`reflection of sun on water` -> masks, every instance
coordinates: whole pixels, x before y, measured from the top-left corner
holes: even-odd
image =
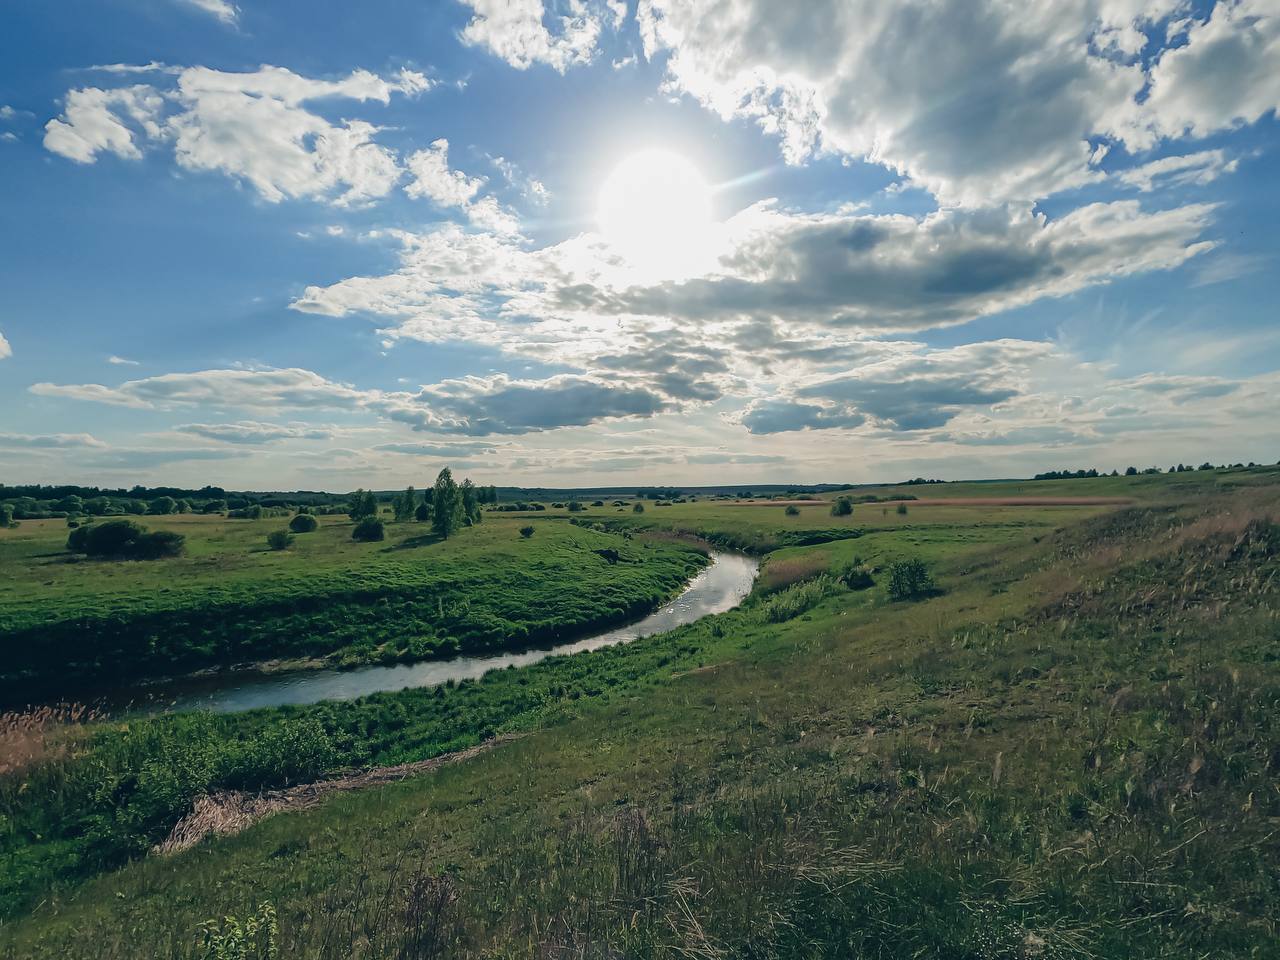
[[[696,167],[685,158],[664,150],[648,150],[628,157],[613,170],[600,190],[597,216],[602,233],[613,249],[628,261],[640,279],[649,282],[684,278],[704,270],[710,257],[712,225],[711,190]]]

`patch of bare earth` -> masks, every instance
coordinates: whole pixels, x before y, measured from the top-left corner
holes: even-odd
[[[153,848],[152,853],[170,855],[191,848],[209,835],[226,836],[237,834],[263,819],[276,813],[306,809],[315,806],[331,793],[346,792],[396,782],[430,772],[443,766],[468,760],[516,737],[512,735],[504,735],[467,749],[416,762],[375,768],[353,775],[258,793],[227,790],[197,797],[190,812],[174,826],[169,836]]]

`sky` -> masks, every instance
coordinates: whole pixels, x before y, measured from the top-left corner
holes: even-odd
[[[851,482],[1024,476],[1048,470],[1277,460],[1280,374],[1280,166],[1280,0],[808,0],[374,0],[359,4],[306,0],[3,0],[0,24],[0,482],[206,485],[263,490],[424,487],[445,464],[481,483],[552,486]]]

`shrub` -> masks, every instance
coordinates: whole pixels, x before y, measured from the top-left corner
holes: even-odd
[[[416,508],[414,518],[417,522],[427,522],[431,521],[433,514],[431,502],[422,502]]]
[[[129,520],[111,520],[90,528],[85,544],[85,552],[92,556],[101,556],[124,555],[129,549],[146,531],[141,525]]]
[[[91,530],[91,526],[87,525],[82,526],[78,526],[69,534],[66,545],[69,551],[77,553],[83,553],[87,552],[87,548],[88,536]]]
[[[855,559],[838,577],[839,582],[851,590],[861,590],[873,587],[875,582],[870,571],[860,561]]]
[[[267,543],[271,550],[276,551],[282,551],[288,549],[294,542],[294,535],[287,530],[277,530],[267,535]]]
[[[167,496],[163,496],[151,501],[149,508],[149,513],[153,515],[167,515],[176,512],[177,502],[172,498]]]
[[[908,514],[908,506],[904,503],[899,503],[896,508],[896,514],[904,516]]]
[[[918,598],[934,592],[935,584],[924,562],[918,558],[910,558],[896,561],[890,565],[888,590],[890,598],[894,600],[906,600]]]
[[[784,512],[786,516],[800,516],[800,511],[798,507],[794,505],[788,505]]]
[[[633,507],[633,512],[639,514],[644,512],[645,510],[643,503],[636,502]]]
[[[853,512],[853,504],[851,499],[845,495],[836,499],[831,506],[830,513],[833,516],[850,516]]]
[[[131,559],[143,560],[176,557],[181,555],[185,548],[185,536],[169,531],[157,531],[150,533],[145,533],[136,540],[127,555]]]
[[[570,512],[581,512],[584,508],[581,502],[574,500],[568,502],[567,507]]]
[[[318,527],[318,522],[313,515],[300,513],[292,518],[289,524],[290,531],[297,533],[307,533],[315,531]]]
[[[530,524],[525,526],[521,527],[519,531],[521,536],[526,539],[531,538],[534,532],[534,527]]]
[[[370,542],[381,541],[385,539],[385,530],[383,521],[376,517],[367,517],[355,525],[352,534],[352,539],[363,542]]]
[[[168,531],[147,532],[145,528],[130,520],[112,520],[96,526],[80,526],[73,530],[66,541],[68,550],[85,553],[91,556],[109,558],[144,560],[179,556],[183,552],[185,539],[182,535]]]
[[[14,519],[14,512],[13,507],[9,504],[0,504],[0,528],[6,528],[16,526]]]
[[[600,507],[604,506],[604,501],[600,500],[596,500],[592,502],[592,507]]]

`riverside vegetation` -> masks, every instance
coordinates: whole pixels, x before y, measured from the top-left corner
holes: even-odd
[[[687,532],[768,552],[756,590],[740,608],[659,636],[449,686],[238,715],[52,719],[23,766],[0,779],[5,887],[0,957],[432,957],[1273,957],[1277,941],[1280,702],[1280,526],[1280,472],[1248,470],[1062,481],[921,487],[906,516],[881,503],[855,504],[850,517],[833,516],[827,501],[787,514],[782,506],[701,502],[632,510],[629,505],[513,516],[500,544],[533,546],[561,537],[608,537],[620,550],[677,551]],[[145,855],[200,794],[223,788],[257,789],[458,751],[504,734],[519,734],[484,754],[415,779],[341,795],[170,857]],[[1016,496],[1128,498],[1132,503],[995,503]]]

